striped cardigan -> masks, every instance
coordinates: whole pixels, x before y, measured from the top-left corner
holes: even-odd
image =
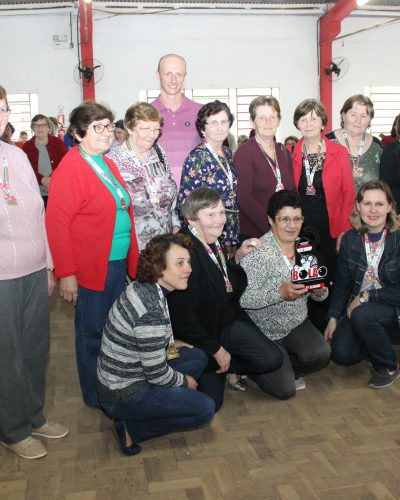
[[[166,358],[166,349],[171,333],[165,298],[161,299],[156,284],[132,282],[125,290],[113,305],[110,311],[104,328],[100,353],[97,366],[98,388],[98,393],[100,401],[111,403],[123,403],[144,393],[152,384],[164,386],[187,386],[187,381],[183,374],[175,371],[168,365]]]

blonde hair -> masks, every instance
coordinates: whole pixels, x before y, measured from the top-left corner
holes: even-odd
[[[387,215],[385,228],[386,228],[388,232],[396,232],[400,227],[400,222],[395,207],[396,203],[389,186],[384,181],[378,180],[372,180],[363,184],[358,190],[356,198],[356,203],[360,203],[363,201],[364,195],[367,190],[379,190],[384,192],[388,203],[392,205],[391,211]],[[368,232],[367,225],[362,221],[360,213],[356,204],[350,219],[352,225],[360,234],[364,234]]]

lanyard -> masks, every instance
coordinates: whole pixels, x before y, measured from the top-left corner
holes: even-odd
[[[374,249],[373,243],[369,241],[367,233],[364,237],[366,257],[367,259],[367,271],[368,279],[373,279],[373,280],[378,278],[378,266],[384,250],[385,240],[386,234],[387,232],[385,228],[382,233],[381,237],[378,243]]]
[[[191,232],[201,243],[213,262],[218,267],[222,274],[225,282],[226,290],[229,293],[233,291],[233,288],[228,276],[227,267],[225,257],[222,249],[219,243],[218,238],[215,243],[216,249],[219,259],[219,261],[216,256],[210,247],[200,235],[196,229],[190,225],[188,227]]]
[[[205,146],[206,146],[210,153],[216,161],[221,169],[224,173],[228,179],[231,188],[233,188],[233,175],[232,171],[229,166],[228,161],[227,163],[227,167],[224,166],[219,157],[214,151],[211,145],[207,142],[205,142]]]
[[[317,161],[311,170],[310,166],[309,159],[305,144],[303,144],[303,148],[304,154],[303,159],[305,168],[307,183],[306,194],[309,195],[314,195],[316,194],[316,190],[314,186],[313,185],[314,176],[318,166],[318,162]],[[318,154],[320,154],[322,148],[321,141],[318,146]]]
[[[264,150],[262,146],[258,141],[256,138],[256,141],[260,148],[262,153],[270,167],[276,179],[277,183],[275,191],[277,192],[284,189],[284,185],[282,182],[281,172],[280,169],[276,152],[275,147],[274,145],[274,149],[275,157],[274,159],[275,165],[271,162],[270,158]]]
[[[3,158],[3,180],[0,179],[0,189],[3,191],[5,200],[9,205],[17,205],[17,200],[15,196],[11,194],[9,182],[9,177],[8,166],[5,154],[3,149],[0,144],[0,149],[2,150]]]
[[[79,150],[82,156],[89,165],[94,169],[97,174],[116,190],[117,195],[120,199],[120,208],[124,210],[128,208],[128,205],[125,200],[124,195],[121,189],[111,171],[108,168],[111,178],[111,180],[106,174],[88,154],[79,146]]]
[[[292,258],[287,257],[282,250],[279,245],[274,235],[272,233],[272,238],[278,249],[281,255],[290,271],[292,271],[293,268],[295,263],[295,253]]]
[[[155,283],[157,288],[161,303],[163,304],[164,311],[168,320],[169,324],[169,328],[170,334],[171,336],[169,341],[169,345],[174,345],[174,340],[171,323],[168,305],[167,301],[162,291],[161,286],[157,283]]]

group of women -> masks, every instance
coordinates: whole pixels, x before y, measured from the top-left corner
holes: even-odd
[[[250,103],[250,117],[256,136],[240,146],[234,157],[224,144],[234,117],[227,106],[217,101],[205,105],[199,112],[196,125],[203,142],[189,154],[183,166],[180,190],[174,183],[165,153],[156,143],[164,121],[157,110],[146,102],[130,106],[124,118],[125,138],[110,149],[114,136],[114,116],[108,108],[94,102],[84,102],[70,114],[70,130],[77,144],[67,154],[51,177],[45,235],[43,206],[25,157],[11,146],[2,146],[3,166],[1,201],[10,230],[0,239],[7,255],[0,275],[1,315],[7,322],[7,331],[18,331],[20,349],[8,339],[2,339],[3,397],[16,403],[0,409],[0,437],[3,444],[23,458],[37,458],[46,454],[45,446],[32,436],[63,437],[69,431],[43,417],[45,363],[48,349],[48,317],[46,291],[52,292],[54,270],[64,299],[75,304],[76,355],[82,395],[86,405],[102,409],[113,418],[122,451],[131,456],[141,451],[138,442],[163,433],[207,423],[223,403],[225,383],[237,390],[246,390],[245,374],[264,392],[285,400],[305,386],[303,375],[327,366],[331,355],[337,363],[350,364],[369,358],[374,370],[369,386],[376,388],[389,386],[400,373],[390,341],[397,333],[397,309],[400,305],[398,276],[398,223],[390,190],[382,181],[371,180],[359,190],[351,227],[349,218],[354,208],[354,185],[364,176],[378,176],[375,164],[381,151],[366,131],[374,109],[363,96],[355,96],[342,108],[342,127],[330,141],[322,135],[328,119],[321,102],[308,98],[297,106],[293,121],[304,137],[296,144],[292,160],[286,149],[274,140],[281,117],[278,100],[264,95]],[[296,241],[303,226],[311,226],[330,273],[323,288],[312,291],[291,281]],[[330,301],[326,340],[308,318],[307,298],[317,302]],[[6,126],[9,111],[4,89],[0,88],[0,130]],[[330,286],[336,264],[336,245],[342,239],[334,288]]]

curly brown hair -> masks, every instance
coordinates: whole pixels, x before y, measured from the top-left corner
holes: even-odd
[[[163,273],[167,266],[166,257],[172,245],[177,245],[190,251],[192,244],[190,238],[183,234],[178,233],[176,234],[168,234],[156,236],[147,243],[145,248],[141,251],[138,264],[137,275],[137,281],[144,282],[155,283],[158,279],[162,277]]]

